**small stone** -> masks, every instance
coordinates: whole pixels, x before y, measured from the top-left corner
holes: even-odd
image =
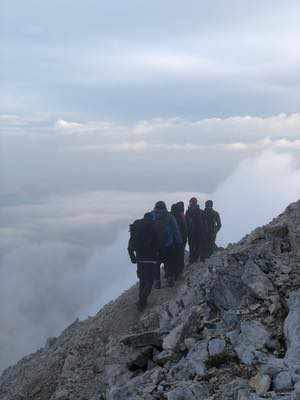
[[[231,344],[234,346],[237,342],[240,332],[237,328],[236,330],[231,331],[226,333],[226,337],[230,340]]]
[[[225,342],[223,339],[219,339],[217,338],[209,341],[208,347],[209,355],[212,356],[218,355],[223,353],[225,349]]]
[[[292,270],[291,266],[287,265],[281,265],[281,269],[283,273],[288,274],[292,271]]]
[[[300,291],[299,289],[295,292],[290,294],[288,302],[289,312],[284,324],[284,329],[285,337],[287,345],[287,351],[285,357],[286,362],[291,368],[298,367],[300,368]]]
[[[249,395],[249,391],[246,389],[241,389],[238,391],[237,400],[249,400],[250,396]]]
[[[250,259],[246,264],[245,270],[241,278],[242,282],[251,289],[253,293],[258,299],[262,299],[264,300],[268,299],[270,293],[274,293],[275,289],[272,283],[265,273],[264,274],[257,264]]]
[[[68,400],[69,398],[69,392],[65,389],[60,389],[58,390],[51,396],[51,400]]]
[[[300,376],[299,371],[294,371],[292,378],[292,380],[295,384],[296,383],[300,382]]]
[[[287,366],[284,361],[284,359],[275,357],[273,355],[267,354],[260,352],[256,352],[255,355],[256,362],[260,365],[260,371],[262,375],[269,375],[273,377],[277,375],[285,370],[287,370]]]
[[[162,366],[168,362],[171,361],[175,361],[179,359],[180,357],[180,355],[170,350],[165,350],[161,352],[153,357],[153,361]]]
[[[186,382],[188,383],[182,383],[181,386],[174,389],[167,393],[167,399],[170,400],[188,400],[207,399],[209,392],[208,393],[207,385],[199,383],[192,383]]]
[[[196,339],[194,338],[186,338],[184,341],[186,349],[191,350],[191,348],[195,345],[196,341]]]
[[[259,373],[253,377],[250,381],[250,385],[256,392],[259,396],[263,396],[264,395],[269,391],[271,384],[271,380],[270,376],[266,375],[262,375]]]
[[[240,322],[240,320],[237,314],[237,312],[229,311],[225,311],[223,314],[223,320],[225,324],[227,327],[228,328],[234,329],[237,328]]]
[[[296,400],[300,400],[300,382],[297,382],[294,387],[295,399]]]
[[[284,372],[279,373],[274,380],[274,389],[279,391],[284,390],[288,390],[292,388],[292,378],[291,374],[287,371],[282,371]]]
[[[245,364],[251,365],[254,361],[254,355],[256,350],[262,350],[270,340],[271,336],[264,326],[258,321],[245,321],[241,323],[241,333],[239,336],[235,346],[235,350],[240,360]]]
[[[156,330],[152,331],[150,331],[144,332],[140,334],[133,334],[126,336],[121,339],[121,342],[126,345],[131,346],[136,348],[139,347],[154,346],[161,347],[162,343],[160,332]]]
[[[182,336],[183,328],[184,328],[183,324],[181,324],[176,327],[164,338],[162,347],[163,347],[164,350],[173,350],[177,348],[180,343]]]

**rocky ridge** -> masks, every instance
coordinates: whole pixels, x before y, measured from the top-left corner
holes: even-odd
[[[266,398],[278,400],[300,400],[300,201],[292,204],[280,215],[269,224],[257,229],[240,241],[215,254],[204,263],[199,263],[187,268],[181,280],[171,289],[154,290],[150,298],[149,307],[141,314],[136,311],[137,285],[131,288],[101,310],[96,316],[81,322],[76,321],[57,338],[49,338],[44,348],[24,358],[14,366],[7,369],[0,378],[0,400],[141,400],[159,399],[172,400],[220,399],[255,400]]]

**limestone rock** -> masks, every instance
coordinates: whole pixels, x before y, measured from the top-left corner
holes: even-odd
[[[164,350],[173,350],[179,347],[179,345],[183,338],[183,332],[184,326],[185,325],[181,324],[176,327],[163,339],[163,343],[162,346]]]
[[[274,389],[280,391],[284,390],[288,390],[292,389],[293,386],[292,381],[292,377],[291,373],[287,371],[282,371],[284,372],[280,372],[275,378],[273,383]]]
[[[259,373],[253,377],[250,381],[250,385],[256,392],[259,396],[263,396],[269,391],[271,384],[271,380],[270,376],[266,375],[262,375]]]
[[[219,339],[217,338],[209,341],[208,348],[209,355],[212,356],[218,355],[224,352],[226,343],[225,342],[223,339]]]
[[[271,294],[275,292],[275,289],[272,283],[268,278],[261,270],[255,262],[249,260],[245,266],[245,270],[241,278],[244,284],[249,287],[258,298],[263,299],[268,299]]]
[[[153,331],[148,331],[138,334],[134,334],[126,336],[121,339],[121,342],[125,344],[126,345],[137,348],[138,347],[154,346],[161,347],[162,345],[162,338],[160,332],[157,330]]]
[[[246,321],[241,323],[241,332],[236,341],[236,344],[234,341],[233,343],[235,350],[239,358],[243,363],[248,364],[252,364],[255,358],[255,351],[258,350],[263,349],[270,340],[271,336],[265,327],[258,321]]]
[[[237,396],[237,400],[250,400],[250,395],[249,390],[245,389],[242,389],[238,390]]]
[[[191,350],[191,348],[195,345],[196,341],[196,339],[194,338],[186,338],[184,341],[185,346],[187,350]]]
[[[300,382],[299,382],[295,384],[294,389],[295,396],[295,400],[300,400]]]
[[[178,387],[172,390],[167,393],[167,399],[170,400],[199,400],[204,399],[206,400],[208,395],[208,390],[206,385],[198,383],[189,383],[181,385]]]
[[[300,289],[291,295],[288,302],[289,312],[288,316],[285,321],[284,327],[284,331],[286,339],[287,345],[287,351],[285,359],[288,364],[292,367],[299,366],[300,368]]]
[[[260,352],[255,352],[255,357],[256,363],[259,367],[260,371],[262,374],[266,374],[271,376],[274,377],[280,373],[288,370],[288,367],[284,360],[276,357],[270,354],[268,354]]]
[[[197,342],[189,352],[186,357],[186,358],[189,362],[194,368],[196,374],[202,374],[206,371],[205,362],[206,362],[208,358],[207,341]]]
[[[170,350],[164,350],[153,357],[153,361],[158,364],[162,366],[168,362],[173,361],[175,361],[181,358],[180,356],[181,355]]]

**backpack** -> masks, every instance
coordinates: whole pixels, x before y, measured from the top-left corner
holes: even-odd
[[[154,221],[154,227],[157,237],[158,243],[160,250],[173,245],[174,240],[173,239],[172,228],[171,228],[169,219],[166,217],[161,217],[163,218],[159,218]]]
[[[130,233],[131,246],[138,254],[142,255],[146,255],[150,254],[155,251],[156,241],[155,232],[153,222],[145,221],[144,219],[140,219],[135,221],[131,224],[129,229]]]

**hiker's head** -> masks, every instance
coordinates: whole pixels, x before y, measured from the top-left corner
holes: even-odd
[[[172,214],[176,214],[178,211],[178,203],[176,203],[172,205],[171,208],[171,212]]]
[[[177,204],[177,208],[179,212],[184,212],[184,211],[185,206],[184,208],[184,202],[183,201],[179,201]]]
[[[154,210],[157,211],[161,212],[162,211],[166,211],[167,209],[166,205],[164,201],[158,201],[155,205]]]
[[[214,208],[213,207],[213,201],[211,200],[207,200],[205,203],[205,208],[210,209]]]
[[[190,207],[196,207],[198,205],[198,201],[196,197],[192,197],[189,202]]]

